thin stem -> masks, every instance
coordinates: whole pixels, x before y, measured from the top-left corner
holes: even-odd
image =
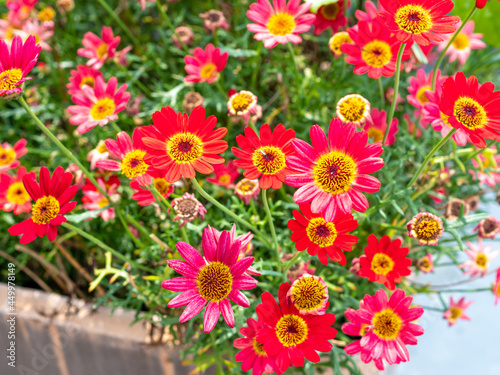
[[[93,236],[70,224],[66,222],[60,225],[64,226],[64,227],[77,233],[83,237],[89,240],[98,246],[102,248],[102,249],[111,253],[122,260],[138,268],[151,273],[155,271],[148,267],[142,265],[130,259],[116,250],[103,243],[102,241]]]
[[[392,121],[394,117],[395,111],[399,90],[400,72],[401,68],[401,64],[403,55],[406,45],[405,43],[402,43],[399,49],[397,60],[395,75],[394,91],[392,101],[388,118],[387,125],[382,143],[382,145],[385,145],[386,140],[388,136]]]
[[[257,135],[259,135],[259,132],[252,120],[249,120],[248,125],[249,126],[254,130]]]
[[[91,172],[87,170],[74,154],[67,149],[57,138],[39,119],[31,110],[25,99],[21,96],[18,100],[25,110],[30,115],[42,132],[46,134],[50,139],[63,153],[67,157],[78,166],[83,173],[104,196],[110,201],[111,200],[106,191],[98,183]]]
[[[126,214],[125,218],[130,224],[138,229],[143,235],[149,239],[150,239],[150,232],[134,218],[129,214]]]
[[[296,255],[289,261],[286,264],[283,270],[283,275],[285,282],[287,279],[287,272],[290,268],[293,265],[298,262],[299,258],[303,255],[303,251],[298,251]]]
[[[469,289],[458,289],[442,290],[438,292],[441,293],[456,293],[454,292],[461,293],[469,293],[484,292],[488,291],[491,292],[492,290],[492,288],[490,286],[489,288],[485,288]]]
[[[154,187],[152,191],[155,196],[163,203],[166,209],[173,213],[175,212],[172,206],[168,200],[164,198],[162,194]],[[189,238],[187,234],[185,226],[181,226],[183,227],[180,227],[182,237],[185,242],[189,243]]]
[[[134,236],[127,224],[121,212],[117,206],[116,211],[116,213],[119,219],[119,220],[131,239],[137,247],[142,248],[144,248],[144,244],[137,238]]]
[[[381,109],[383,109],[385,105],[385,98],[383,85],[381,77],[379,77],[378,80],[379,91],[381,99]]]
[[[179,35],[176,31],[174,26],[170,18],[163,8],[163,7],[160,0],[156,0],[157,7],[161,15],[161,16],[171,30],[173,34],[174,34],[181,45],[183,50],[186,54],[189,54],[189,50],[187,46],[181,39]]]
[[[253,93],[256,89],[256,85],[258,72],[260,71],[259,67],[261,59],[261,54],[263,42],[259,42],[257,46],[257,56],[255,57],[251,82],[252,91]]]
[[[288,49],[289,49],[294,67],[294,73],[296,81],[297,87],[297,94],[300,90],[299,89],[299,84],[301,80],[301,77],[300,72],[297,65],[296,60],[295,54],[293,48],[292,43],[288,42],[287,45]],[[301,106],[301,95],[296,95],[296,99],[297,109],[300,115],[302,113]]]
[[[227,92],[225,92],[220,83],[217,79],[215,82],[215,85],[223,97],[223,100],[227,100]]]
[[[465,161],[466,162],[474,158],[478,155],[483,152],[487,149],[491,147],[495,141],[496,140],[492,140],[488,142],[485,148],[480,149],[476,150],[468,156],[467,157]]]
[[[462,23],[461,25],[456,31],[453,35],[448,42],[446,46],[439,56],[439,57],[436,63],[433,71],[432,82],[432,91],[436,90],[435,89],[436,83],[437,73],[447,51],[455,39],[460,33],[463,28],[466,24],[472,17],[476,11],[478,9],[477,8],[474,2],[473,8],[470,11],[466,18]]]
[[[413,177],[411,181],[408,183],[407,188],[410,188],[418,179],[423,172],[425,168],[426,168],[434,154],[448,141],[457,130],[458,129],[452,129],[447,135],[438,142],[426,157],[417,172]]]
[[[280,258],[279,248],[272,216],[269,206],[267,195],[267,189],[262,189],[262,197],[266,214],[268,218],[268,221],[273,241],[276,254],[277,258],[278,263]]]

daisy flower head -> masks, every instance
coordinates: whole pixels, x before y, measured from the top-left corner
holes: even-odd
[[[351,251],[354,245],[358,242],[358,238],[354,235],[347,233],[357,229],[358,223],[351,214],[345,214],[339,213],[332,221],[327,221],[322,214],[312,213],[310,203],[306,203],[299,206],[300,210],[293,210],[294,219],[289,220],[287,227],[292,231],[291,240],[295,242],[295,246],[298,251],[303,251],[307,249],[309,255],[313,256],[317,255],[320,262],[325,265],[331,260],[338,262],[342,265],[346,265],[345,251]]]
[[[446,52],[449,57],[450,63],[458,60],[460,64],[464,65],[473,49],[481,49],[486,48],[486,44],[481,39],[483,34],[473,32],[475,24],[474,21],[468,21],[454,40]],[[443,41],[439,43],[438,48],[439,51],[443,51],[451,38],[452,34],[448,34],[446,35],[442,35]],[[455,25],[456,29],[460,28],[463,22],[460,22]]]
[[[330,51],[333,53],[335,58],[338,58],[343,55],[342,46],[345,44],[353,45],[354,43],[350,36],[348,32],[337,32],[329,39],[329,43],[328,43]]]
[[[245,308],[250,306],[249,299],[240,291],[256,288],[257,281],[245,273],[253,262],[254,257],[248,257],[238,260],[240,241],[230,241],[230,234],[226,231],[222,231],[218,243],[214,241],[213,237],[204,233],[210,229],[205,228],[202,239],[204,257],[192,246],[184,242],[178,242],[176,246],[179,253],[185,261],[177,260],[171,260],[167,261],[168,266],[184,276],[162,281],[162,287],[168,290],[182,293],[171,300],[167,306],[172,308],[186,306],[179,319],[180,324],[195,317],[207,304],[204,315],[203,326],[205,333],[209,333],[216,326],[220,313],[228,326],[234,327],[234,314],[230,301]]]
[[[30,17],[31,14],[34,9],[36,4],[38,0],[7,0],[5,3],[6,6],[10,11],[8,16],[14,18],[20,23]]]
[[[29,36],[24,43],[20,36],[15,36],[12,41],[10,48],[4,40],[0,40],[0,98],[9,99],[16,97],[23,91],[24,83],[32,78],[26,76],[36,64],[41,50],[41,46],[37,44],[34,36]]]
[[[193,56],[188,55],[184,57],[185,64],[185,69],[188,74],[185,78],[185,82],[203,82],[212,83],[219,78],[220,72],[226,67],[228,56],[228,52],[221,53],[221,50],[212,44],[208,44],[204,49],[197,47],[194,51]]]
[[[380,182],[369,174],[380,170],[385,162],[379,157],[383,151],[380,143],[371,144],[367,145],[368,136],[365,131],[356,132],[356,127],[351,124],[343,125],[339,119],[333,119],[329,126],[328,139],[325,133],[318,125],[314,125],[310,131],[312,146],[299,139],[295,139],[291,142],[297,155],[287,157],[287,165],[294,172],[286,177],[286,183],[291,186],[300,188],[294,193],[293,201],[298,204],[311,203],[311,211],[316,214],[322,212],[326,221],[332,222],[337,214],[350,214],[353,209],[359,212],[365,212],[369,206],[368,200],[361,192],[377,192],[380,188]]]
[[[495,305],[497,305],[497,304],[500,299],[500,266],[497,270],[496,274],[496,278],[495,282],[493,286],[493,292],[495,296]]]
[[[77,54],[81,56],[89,59],[86,65],[94,68],[95,69],[100,69],[107,60],[112,60],[116,54],[117,47],[121,40],[120,36],[114,36],[112,28],[110,27],[103,26],[101,32],[101,37],[91,32],[85,33],[82,43],[84,47],[77,50]]]
[[[47,42],[54,34],[53,28],[49,27],[44,23],[40,24],[39,20],[35,19],[29,19],[23,23],[21,30],[14,30],[14,34],[21,36],[25,40],[31,35],[35,37],[37,45],[40,45],[41,49],[47,51],[51,51],[51,47]]]
[[[376,108],[372,108],[371,114],[372,122],[366,122],[363,129],[368,133],[368,138],[373,140],[373,142],[378,143],[382,143],[383,138],[388,125],[387,122],[387,114],[385,110],[379,110]],[[394,144],[397,138],[395,137],[399,130],[398,123],[399,125],[399,120],[396,118],[394,118],[391,123],[391,124],[387,138],[385,142],[385,145],[389,146]]]
[[[428,212],[422,212],[413,217],[407,224],[408,236],[417,239],[420,245],[437,245],[438,242],[444,231],[443,223],[441,219],[437,216]]]
[[[182,221],[179,227],[180,228],[187,224],[189,222],[191,222],[200,217],[203,221],[204,215],[208,212],[203,205],[196,199],[195,195],[187,192],[179,198],[174,199],[172,202],[172,207],[175,212],[176,216],[171,220],[176,221]]]
[[[465,314],[465,310],[474,302],[472,301],[465,302],[465,297],[463,297],[457,302],[454,301],[453,297],[450,297],[450,304],[449,308],[444,312],[443,318],[448,320],[448,323],[450,327],[457,323],[458,319],[467,320],[471,320],[469,316]]]
[[[206,114],[204,107],[197,107],[189,114],[176,113],[171,107],[163,107],[160,111],[156,111],[152,117],[154,126],[150,126],[141,128],[142,140],[146,148],[150,162],[156,169],[166,169],[165,179],[171,183],[177,182],[181,177],[194,178],[197,172],[204,174],[211,174],[214,170],[213,165],[224,163],[224,158],[219,155],[227,149],[227,142],[222,140],[227,133],[226,127],[214,129],[218,121],[214,115],[205,118]]]
[[[207,181],[217,185],[222,186],[226,188],[233,188],[235,180],[239,177],[239,172],[237,167],[235,163],[231,160],[226,164],[218,164],[214,165],[214,172],[215,176],[207,178]]]
[[[183,108],[186,113],[190,114],[193,110],[195,108],[199,106],[203,106],[204,103],[204,99],[202,95],[196,92],[192,91],[189,92],[185,94],[183,101]]]
[[[315,13],[315,19],[313,24],[314,28],[314,34],[317,35],[330,28],[333,33],[337,32],[339,28],[346,26],[347,22],[347,19],[345,15],[344,2],[343,0],[333,0],[328,2],[323,1]],[[348,8],[350,5],[350,1],[348,1]]]
[[[42,21],[44,26],[52,28],[54,27],[54,23],[53,21],[56,15],[56,14],[55,10],[50,6],[46,6],[48,7],[44,8],[38,12],[37,16],[38,20]]]
[[[345,44],[341,47],[342,51],[347,55],[345,59],[347,63],[355,65],[354,73],[359,75],[367,73],[370,78],[377,79],[382,76],[387,77],[391,77],[395,75],[398,53],[401,43],[380,21],[376,20],[371,23],[363,22],[359,22],[356,28],[349,28],[348,32],[354,44]],[[402,61],[410,59],[410,49],[407,45],[403,54]]]
[[[406,43],[415,42],[420,45],[425,46],[430,44],[431,41],[440,42],[444,39],[435,34],[447,34],[454,33],[456,29],[454,25],[460,21],[460,17],[454,16],[446,16],[454,7],[452,0],[400,0],[396,1],[390,0],[380,0],[383,10],[377,14],[382,19],[386,26],[401,42]]]
[[[71,75],[69,79],[69,83],[67,85],[69,95],[83,94],[82,88],[85,84],[91,88],[94,88],[97,76],[102,78],[102,74],[99,70],[83,65],[78,65],[76,70],[70,71]]]
[[[345,333],[358,336],[362,334],[362,338],[346,346],[345,352],[350,355],[360,353],[361,359],[364,363],[374,362],[378,370],[384,370],[384,361],[391,365],[409,361],[409,353],[406,345],[417,345],[416,337],[424,334],[424,329],[413,322],[422,316],[424,309],[420,307],[410,307],[413,298],[405,295],[403,289],[396,289],[389,298],[384,290],[380,289],[374,296],[366,295],[360,302],[359,310],[347,309],[346,316],[350,323],[343,323],[342,330]]]
[[[403,280],[403,276],[408,276],[412,273],[408,266],[411,266],[411,259],[408,258],[409,249],[405,247],[401,247],[402,241],[399,239],[392,241],[389,236],[385,235],[378,241],[375,235],[371,234],[368,238],[368,245],[364,250],[364,254],[360,258],[360,262],[361,268],[358,275],[366,278],[370,281],[385,285],[390,290],[395,290],[395,283],[399,283]]]
[[[247,12],[247,17],[254,22],[247,25],[247,29],[251,32],[256,33],[254,39],[264,41],[264,47],[269,49],[274,47],[278,44],[295,43],[301,43],[302,39],[299,34],[309,31],[316,17],[314,14],[307,13],[311,5],[308,3],[300,4],[301,0],[273,0],[272,6],[269,0],[258,0],[257,3],[250,4],[250,8]]]
[[[156,190],[163,198],[168,199],[174,190],[174,185],[168,182],[165,178],[165,171],[149,167],[147,173],[152,177],[154,186]],[[130,181],[130,187],[136,191],[131,197],[134,200],[141,206],[146,206],[154,203],[158,200],[153,194],[151,190],[143,189],[137,180]]]
[[[82,201],[84,208],[90,211],[99,210],[110,205],[110,201],[88,180],[87,184],[82,187],[82,192],[83,194]],[[121,195],[116,191],[119,186],[119,182],[107,187],[103,178],[97,178],[98,185],[105,191],[106,191],[112,202],[116,202]],[[115,211],[113,207],[109,207],[98,214],[105,222],[115,218]]]
[[[419,259],[418,259],[416,264],[418,269],[423,272],[426,273],[430,273],[434,271],[434,265],[432,255],[429,253],[423,257]]]
[[[244,178],[238,182],[235,187],[235,194],[239,197],[248,205],[252,199],[257,200],[260,192],[259,180],[252,180]]]
[[[370,102],[366,99],[360,95],[356,94],[351,94],[346,96],[345,96],[339,100],[336,106],[336,113],[338,118],[345,124],[353,124],[359,126],[363,126],[366,122],[370,122],[372,121],[370,112],[371,108]]]
[[[107,159],[97,161],[96,166],[102,169],[112,171],[119,171],[131,180],[136,180],[142,186],[146,186],[150,185],[152,181],[152,177],[147,173],[150,166],[146,161],[146,149],[142,142],[141,138],[140,129],[136,128],[133,133],[132,140],[127,133],[123,131],[117,134],[117,140],[109,139],[105,140],[105,145],[112,157],[118,159],[119,161]]]
[[[475,179],[479,180],[480,184],[489,186],[494,188],[500,181],[500,174],[498,171],[498,165],[500,165],[500,155],[493,155],[496,153],[496,149],[489,148],[485,150],[475,158],[471,159],[474,169],[470,169],[469,172]]]
[[[480,220],[476,227],[474,228],[474,232],[478,232],[478,236],[481,238],[487,238],[494,239],[496,235],[500,229],[500,222],[496,218],[492,216],[488,216],[487,218]]]
[[[232,95],[231,95],[228,101],[227,105],[229,116],[238,116],[243,118],[245,126],[247,126],[251,116],[257,112],[257,96],[249,91],[243,90]]]
[[[280,189],[287,175],[291,173],[286,161],[287,157],[294,154],[294,151],[291,142],[295,137],[295,131],[291,129],[285,129],[284,125],[278,124],[272,132],[269,124],[265,124],[260,127],[259,137],[251,127],[245,128],[245,135],[237,135],[236,142],[242,148],[233,147],[232,152],[240,159],[235,160],[235,165],[245,170],[243,174],[247,178],[252,180],[259,179],[259,186],[263,189]]]
[[[425,69],[418,69],[415,76],[410,78],[410,84],[408,88],[409,95],[407,97],[407,101],[411,104],[418,109],[422,109],[425,103],[431,102],[427,94],[427,93],[432,92],[432,78],[433,74],[432,70],[427,76]],[[447,77],[440,76],[442,71],[438,70],[436,76],[436,88],[440,90],[442,85]]]
[[[213,9],[199,15],[204,21],[204,27],[206,31],[211,31],[213,34],[219,28],[223,29],[227,31],[229,30],[229,25],[223,13],[220,11]]]
[[[470,139],[471,143],[480,148],[485,148],[486,144],[485,139],[500,140],[500,115],[497,110],[500,103],[500,98],[494,90],[494,84],[490,82],[481,85],[475,76],[470,76],[467,80],[463,72],[458,72],[456,76],[447,78],[443,85],[443,92],[439,106],[444,115],[449,116],[448,121],[453,128],[462,130],[467,134]]]
[[[276,365],[274,357],[268,356],[264,349],[262,344],[257,341],[257,335],[262,329],[267,328],[266,324],[260,321],[257,321],[252,318],[247,318],[247,326],[242,327],[239,331],[245,337],[236,339],[233,344],[235,348],[242,350],[236,354],[235,359],[238,362],[242,362],[241,367],[242,371],[246,372],[252,370],[252,375],[272,374],[274,372],[279,375],[283,373]]]
[[[296,307],[301,314],[324,315],[329,304],[328,299],[328,287],[321,277],[312,275],[305,273],[296,280],[293,283],[287,294],[287,296],[292,304]]]
[[[27,175],[33,179],[37,177],[34,172],[27,173],[26,167],[22,166],[17,171],[17,175],[12,176],[6,173],[0,173],[0,209],[6,212],[13,212],[15,216],[25,212],[30,212],[32,207],[31,204],[31,198],[23,184],[23,178]]]
[[[87,155],[87,161],[89,161],[90,162],[91,170],[95,170],[97,161],[102,160],[106,160],[108,159],[110,154],[109,151],[106,146],[105,141],[101,140],[100,140],[95,148],[90,151]]]
[[[0,142],[0,172],[4,172],[10,169],[15,169],[20,165],[20,161],[18,159],[25,155],[29,151],[26,146],[27,142],[25,138],[18,140],[12,147],[9,143],[5,142],[2,145]]]
[[[182,43],[183,43],[188,46],[191,45],[191,44],[194,39],[194,34],[191,28],[187,26],[180,26],[175,29],[175,33],[172,36],[172,41],[177,48],[182,49]]]
[[[364,3],[365,11],[367,12],[363,12],[363,11],[359,9],[355,11],[355,16],[358,21],[366,22],[370,23],[377,19],[378,17],[378,12],[383,10],[383,8],[380,4],[380,1],[377,1],[377,5],[375,5],[373,1],[368,0]]]
[[[35,201],[32,206],[32,216],[28,219],[20,223],[15,224],[9,228],[9,233],[14,236],[22,235],[19,243],[26,244],[31,242],[37,238],[47,236],[48,240],[52,241],[56,238],[57,232],[57,227],[66,221],[64,215],[70,212],[76,206],[77,202],[71,200],[75,195],[78,189],[77,185],[70,186],[73,178],[71,173],[65,172],[63,168],[60,166],[55,169],[51,177],[49,170],[45,167],[41,167],[39,175],[39,183],[37,183],[33,174],[26,174],[23,178],[23,184],[30,197]]]
[[[472,277],[477,275],[481,276],[485,276],[490,266],[492,260],[496,258],[500,252],[500,250],[491,251],[492,246],[484,247],[481,238],[479,237],[477,246],[471,243],[472,242],[467,242],[468,250],[465,251],[465,254],[470,258],[458,267],[465,270],[464,274],[468,274]]]
[[[107,84],[101,76],[95,77],[95,85],[93,88],[84,84],[81,88],[81,92],[72,96],[72,99],[75,104],[68,107],[68,112],[73,115],[70,119],[70,123],[77,126],[77,134],[83,134],[89,131],[98,125],[102,127],[112,121],[118,119],[118,114],[126,108],[127,103],[130,98],[130,93],[126,91],[128,84],[123,84],[117,91],[117,77],[111,77]]]
[[[287,296],[291,287],[289,283],[281,283],[278,294],[279,304],[269,292],[264,292],[261,296],[262,303],[257,306],[256,311],[259,318],[267,327],[260,330],[257,336],[257,341],[263,345],[263,350],[269,355],[275,357],[276,364],[283,373],[291,366],[303,367],[305,363],[305,358],[314,363],[320,362],[320,357],[317,352],[328,352],[332,349],[332,345],[329,341],[336,337],[337,332],[332,326],[335,321],[335,315],[331,313],[326,313],[322,315],[304,314],[299,311]]]

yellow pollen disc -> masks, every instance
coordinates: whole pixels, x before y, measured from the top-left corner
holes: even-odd
[[[366,333],[367,332],[366,329],[368,325],[366,324],[362,324],[364,325],[361,325],[360,333],[359,334],[360,336],[364,336]]]
[[[427,241],[432,240],[439,239],[442,227],[440,223],[436,219],[431,216],[427,216],[423,215],[417,220],[414,225],[414,230],[418,239]]]
[[[255,337],[254,336],[253,343],[253,347],[256,353],[257,354],[261,356],[267,356],[267,354],[263,348],[263,344],[259,343]]]
[[[124,156],[120,165],[120,170],[121,168],[123,174],[125,174],[128,178],[132,179],[144,174],[148,168],[148,164],[145,163],[144,158],[147,152],[140,150],[135,150],[128,153]]]
[[[20,69],[14,68],[16,69],[10,69],[6,70],[1,73],[0,74],[0,90],[9,90],[15,88],[17,84],[22,78],[22,70]]]
[[[105,207],[109,205],[109,200],[106,198],[104,197],[100,199],[98,203],[99,208],[101,208]]]
[[[361,54],[362,59],[369,65],[373,67],[379,68],[383,67],[388,63],[389,63],[392,57],[392,53],[390,45],[386,42],[378,40],[373,41],[368,43],[363,47]]]
[[[330,38],[329,43],[330,50],[337,54],[342,54],[342,52],[341,48],[342,44],[353,44],[352,40],[347,32],[340,32],[335,34]]]
[[[209,63],[205,65],[204,65],[200,72],[200,76],[205,79],[209,79],[213,77],[216,73],[217,75],[216,67],[213,63]]]
[[[90,112],[90,116],[95,120],[101,120],[105,119],[109,116],[113,115],[116,107],[114,101],[110,98],[103,98],[98,101],[98,102],[94,104]]]
[[[12,26],[11,26],[9,27],[8,27],[5,33],[6,35],[6,40],[11,40],[15,37],[14,30],[16,30],[16,28]]]
[[[280,148],[272,146],[263,146],[258,149],[253,153],[252,157],[252,161],[255,167],[261,172],[266,175],[273,175],[284,169],[286,166],[286,156]]]
[[[427,89],[432,91],[432,88],[429,86],[423,86],[417,91],[416,95],[415,95],[418,101],[422,104],[429,102],[429,100],[426,94]]]
[[[443,121],[446,125],[451,127],[450,123],[449,122],[449,116],[445,115],[444,113],[440,112],[440,116]]]
[[[306,232],[310,240],[321,247],[327,247],[333,245],[337,236],[337,231],[335,225],[331,222],[327,222],[321,217],[317,217],[311,219],[306,229]]]
[[[38,19],[44,22],[49,22],[53,20],[55,16],[55,12],[53,8],[49,7],[42,9],[38,14]]]
[[[366,107],[367,105],[365,101],[357,96],[348,96],[338,103],[337,109],[340,114],[346,121],[353,122],[357,122],[363,120],[365,115]]]
[[[80,84],[80,88],[84,86],[82,85],[86,85],[91,87],[94,88],[95,80],[92,76],[85,76],[87,77],[82,77],[81,83]]]
[[[393,270],[395,264],[393,260],[387,255],[383,253],[378,253],[376,254],[375,254],[371,263],[371,268],[376,274],[385,276],[386,275],[391,271]]]
[[[31,199],[24,186],[22,182],[16,182],[12,184],[8,188],[7,192],[6,197],[9,202],[14,203],[20,205],[25,203],[31,200]]]
[[[16,158],[16,153],[13,149],[9,148],[4,148],[0,146],[0,166],[10,165]]]
[[[340,7],[338,3],[332,3],[334,4],[330,4],[323,6],[321,6],[319,10],[325,19],[329,20],[333,20],[336,19],[339,13]]]
[[[198,273],[197,282],[198,290],[201,296],[206,299],[215,302],[219,302],[227,298],[232,289],[233,279],[229,267],[223,263],[217,262],[213,262],[203,267]]]
[[[486,255],[482,253],[481,253],[479,254],[478,254],[475,261],[477,266],[484,269],[485,268],[486,268],[488,263],[488,259]]]
[[[253,104],[254,100],[253,96],[247,93],[240,93],[236,95],[235,95],[233,99],[232,98],[231,106],[235,113],[238,114],[244,114],[250,107]]]
[[[269,18],[267,26],[269,33],[275,35],[284,36],[292,33],[296,25],[296,23],[292,15],[285,13],[279,13],[274,15]]]
[[[318,279],[311,277],[303,277],[293,284],[291,298],[292,302],[300,312],[305,313],[318,310],[323,304],[323,302],[327,297],[323,286]]]
[[[427,271],[428,270],[430,270],[430,263],[428,259],[426,258],[424,258],[420,260],[419,263],[420,268]]]
[[[284,347],[290,347],[295,346],[300,344],[306,340],[308,335],[308,328],[307,323],[299,316],[290,314],[284,316],[277,322],[276,327],[276,332],[278,340],[282,343]]]
[[[166,195],[164,194],[168,193],[170,187],[170,183],[165,180],[165,178],[155,178],[154,181],[154,185],[156,189],[162,195]]]
[[[409,33],[414,34],[420,34],[430,29],[433,25],[432,18],[429,11],[425,9],[420,5],[408,4],[398,9],[395,16],[395,21],[401,29]]]
[[[58,201],[55,197],[51,196],[43,196],[36,201],[32,208],[32,219],[34,223],[39,224],[45,224],[49,223],[52,219],[56,218],[60,210],[60,206]]]
[[[105,43],[103,43],[97,48],[96,53],[99,59],[101,59],[107,54],[108,50],[108,45]]]
[[[231,181],[231,176],[229,174],[225,174],[221,176],[220,175],[218,180],[219,182],[220,183],[225,185],[230,183]]]
[[[458,34],[452,44],[455,49],[462,50],[468,47],[470,43],[469,38],[468,36],[462,33]]]
[[[454,108],[454,115],[459,122],[469,129],[472,130],[483,128],[488,120],[486,112],[483,106],[473,99],[468,97],[459,97],[455,103]]]
[[[202,140],[195,135],[191,133],[185,132],[187,133],[178,133],[174,135],[169,139],[167,143],[166,150],[167,154],[174,160],[179,163],[189,163],[194,161],[200,157],[203,153],[203,144]]]
[[[375,142],[382,142],[384,135],[384,133],[378,128],[374,127],[370,127],[367,132],[369,138],[373,140]]]
[[[108,152],[108,150],[104,142],[102,142],[97,149],[97,151],[101,154],[105,154],[103,153]]]
[[[402,320],[397,314],[392,311],[388,309],[375,314],[372,322],[373,326],[373,332],[381,338],[386,340],[395,339],[398,335],[401,329],[402,325]]]
[[[243,180],[237,184],[236,189],[239,194],[244,195],[250,194],[254,192],[257,186],[258,185],[251,180],[245,179]]]
[[[355,178],[357,173],[355,161],[349,156],[342,152],[337,151],[333,151],[319,157],[316,164],[313,169],[313,173],[316,185],[326,192],[336,195],[343,193],[349,190],[351,185]]]
[[[462,309],[458,307],[455,307],[451,308],[451,317],[449,317],[453,320],[455,320],[461,317],[462,315]]]

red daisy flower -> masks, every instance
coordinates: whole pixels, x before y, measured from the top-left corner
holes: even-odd
[[[344,27],[347,23],[347,19],[345,16],[344,1],[338,1],[336,0],[329,3],[325,3],[318,8],[315,16],[316,16],[313,24],[314,28],[314,34],[318,35],[329,28],[332,30],[332,34],[337,32],[340,27]],[[350,6],[350,0],[347,5]]]
[[[272,133],[268,124],[263,124],[260,129],[260,139],[253,129],[249,127],[245,128],[245,135],[237,135],[236,140],[241,149],[233,146],[232,151],[240,160],[235,160],[235,165],[245,170],[243,175],[250,180],[254,180],[260,177],[259,184],[260,188],[265,189],[280,189],[285,178],[292,171],[287,167],[286,158],[294,153],[291,143],[295,136],[295,131],[291,129],[285,130],[284,126],[280,123]]]
[[[207,178],[207,181],[226,188],[233,188],[235,180],[239,177],[239,172],[237,167],[234,162],[235,161],[230,160],[227,164],[220,164],[214,165],[214,171],[215,177],[211,177]]]
[[[23,212],[27,212],[31,211],[31,198],[26,190],[22,181],[24,177],[27,173],[26,168],[23,166],[17,170],[17,175],[11,177],[9,174],[5,173],[0,174],[0,209],[6,212],[12,212],[16,215],[20,214]],[[35,172],[30,172],[28,175],[32,178],[36,178]]]
[[[450,34],[456,31],[454,25],[460,21],[460,17],[454,16],[446,16],[454,7],[452,0],[380,0],[380,5],[385,9],[377,14],[384,22],[389,31],[393,32],[400,41],[404,43],[408,43],[414,41],[419,44],[425,46],[431,43],[430,39],[440,43],[443,39],[435,34]]]
[[[500,98],[498,92],[494,92],[494,84],[490,82],[480,85],[476,77],[472,76],[466,79],[464,73],[460,72],[454,77],[450,77],[443,83],[443,91],[440,102],[439,107],[442,113],[448,117],[449,124],[454,128],[463,130],[469,136],[471,143],[478,147],[482,148],[486,147],[485,139],[492,139],[500,142]]]
[[[371,234],[368,238],[368,245],[364,250],[365,254],[360,257],[360,262],[361,268],[358,274],[359,276],[367,278],[369,281],[384,284],[389,290],[395,290],[395,283],[402,282],[403,276],[411,275],[411,270],[408,268],[411,264],[411,259],[405,257],[409,254],[409,249],[401,246],[402,241],[399,239],[392,241],[389,236],[385,235],[378,241],[375,235]]]
[[[262,344],[265,352],[270,356],[275,356],[276,364],[281,371],[285,372],[290,365],[301,367],[305,364],[304,357],[315,364],[321,360],[317,352],[329,352],[332,348],[332,344],[328,341],[336,337],[337,332],[332,326],[335,321],[335,314],[327,313],[323,315],[301,314],[297,308],[292,304],[287,295],[291,287],[289,283],[282,283],[279,289],[279,305],[270,293],[265,292],[261,295],[262,303],[257,306],[256,311],[259,319],[268,326],[260,330],[257,335],[257,341]]]
[[[153,178],[154,186],[159,193],[166,199],[168,199],[170,195],[174,190],[174,185],[169,183],[165,178],[165,171],[152,168],[149,168],[147,173]],[[130,197],[137,202],[140,206],[145,206],[149,205],[153,203],[157,200],[153,194],[150,190],[142,189],[138,182],[134,180],[130,184],[131,188],[137,191]]]
[[[176,113],[171,107],[165,107],[153,114],[153,120],[154,126],[150,126],[141,128],[143,142],[146,147],[151,163],[156,169],[166,169],[165,179],[171,183],[178,181],[181,177],[192,178],[196,177],[196,171],[203,174],[211,174],[214,170],[213,164],[224,164],[224,157],[218,156],[228,148],[227,143],[221,139],[227,134],[227,128],[214,129],[218,120],[212,115],[205,119],[205,109],[200,106],[193,109],[190,115],[180,112]]]
[[[312,202],[311,209],[313,213],[324,213],[325,220],[332,222],[338,212],[349,214],[353,209],[364,213],[369,206],[368,199],[360,192],[377,192],[380,188],[380,182],[375,178],[369,175],[383,167],[384,163],[383,159],[379,157],[383,151],[380,143],[367,145],[368,134],[364,131],[356,132],[356,126],[352,124],[347,124],[343,127],[341,120],[335,119],[330,123],[328,141],[324,132],[318,125],[314,125],[310,130],[312,146],[298,138],[291,141],[297,155],[287,157],[287,165],[296,173],[286,176],[286,183],[291,186],[300,187],[295,193],[293,198],[295,203],[300,204]]]
[[[333,221],[327,221],[322,214],[316,214],[311,211],[311,205],[308,203],[299,205],[301,213],[297,210],[293,210],[293,215],[295,220],[291,219],[288,223],[288,228],[292,231],[291,240],[296,243],[295,246],[298,251],[304,251],[306,248],[310,256],[318,255],[318,258],[322,264],[328,264],[328,258],[338,262],[342,265],[346,265],[346,258],[343,251],[351,251],[353,246],[358,242],[358,238],[354,235],[346,233],[356,229],[358,224],[351,214],[338,214]]]
[[[70,186],[73,178],[71,172],[64,172],[63,168],[59,165],[54,171],[51,178],[50,171],[45,167],[41,167],[39,175],[39,184],[33,175],[28,174],[23,177],[23,184],[31,198],[35,201],[32,207],[32,217],[20,223],[15,224],[9,228],[9,233],[14,236],[21,235],[20,243],[25,244],[30,243],[38,237],[42,237],[46,235],[50,242],[56,238],[57,232],[57,226],[67,221],[64,215],[73,210],[77,203],[76,201],[69,202],[75,195],[78,189],[77,185]]]

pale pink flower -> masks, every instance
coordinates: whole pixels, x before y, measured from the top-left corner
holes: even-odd
[[[183,47],[182,46],[181,42],[188,46],[191,45],[191,44],[194,39],[194,34],[191,28],[187,26],[180,26],[175,29],[175,33],[172,36],[172,41],[177,48],[181,49]]]
[[[96,147],[90,151],[87,155],[87,161],[89,161],[91,166],[91,170],[95,170],[97,161],[102,160],[106,160],[108,159],[110,154],[103,140],[100,140]]]
[[[467,60],[470,54],[473,49],[482,49],[486,47],[486,45],[481,39],[483,34],[473,32],[475,24],[474,21],[469,21],[463,28],[446,51],[446,55],[448,55],[450,63],[451,63],[457,60],[463,65]],[[444,34],[440,37],[444,40],[438,44],[438,50],[442,52],[454,34]],[[458,29],[462,25],[461,21],[454,26]]]
[[[454,301],[453,296],[450,299],[450,305],[444,314],[443,317],[448,320],[449,326],[456,324],[458,319],[471,320],[469,316],[465,314],[465,310],[474,302],[472,301],[465,302],[465,297],[463,297],[457,302]]]
[[[425,273],[429,273],[434,271],[434,265],[432,255],[429,253],[423,257],[417,260],[417,261],[416,265],[419,270]]]
[[[256,201],[260,192],[259,180],[251,180],[244,178],[238,182],[235,187],[235,194],[239,197],[248,205],[253,197]]]
[[[468,241],[467,244],[469,249],[465,251],[466,254],[470,259],[461,264],[459,267],[465,269],[464,274],[468,274],[472,277],[477,276],[475,275],[485,276],[487,272],[491,262],[499,254],[500,250],[491,251],[492,246],[483,247],[481,236],[479,237],[477,246]]]
[[[30,19],[23,23],[21,30],[13,30],[14,34],[21,36],[25,40],[31,35],[35,36],[36,43],[42,47],[40,48],[47,51],[51,51],[51,48],[47,42],[53,35],[54,33],[53,29],[45,25],[40,23],[37,19]]]

